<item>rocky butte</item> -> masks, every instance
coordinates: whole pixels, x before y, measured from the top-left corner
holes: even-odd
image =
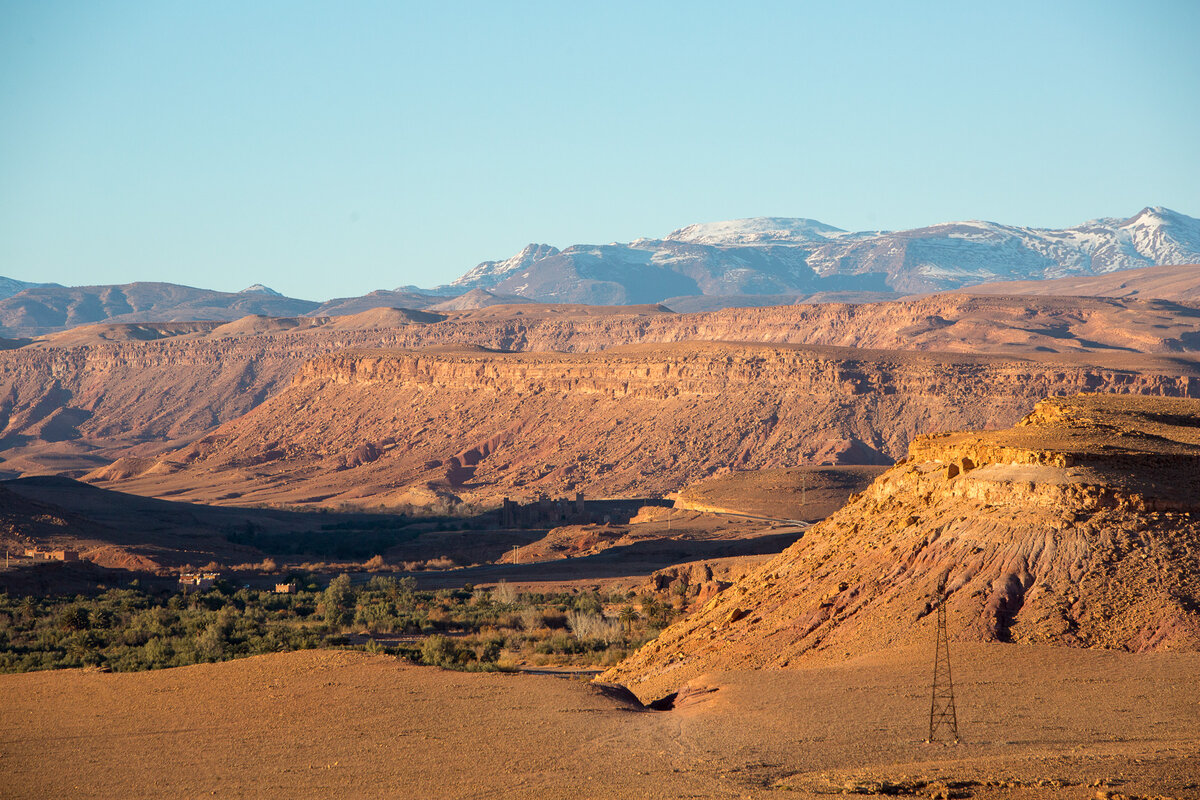
[[[655,697],[713,670],[787,667],[838,660],[888,648],[932,641],[931,596],[945,575],[951,636],[959,641],[1012,642],[1133,651],[1200,650],[1200,400],[1086,394],[1044,400],[1015,426],[1003,431],[942,434],[916,437],[906,456],[842,509],[809,530],[800,541],[720,595],[603,677],[626,683],[640,694]]]

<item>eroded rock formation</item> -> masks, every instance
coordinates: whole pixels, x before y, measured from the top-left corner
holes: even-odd
[[[215,502],[393,503],[413,486],[443,487],[466,499],[493,504],[502,495],[583,490],[590,496],[642,496],[662,494],[729,469],[761,469],[817,462],[888,461],[903,454],[910,440],[920,433],[968,426],[990,428],[1012,424],[1040,397],[1096,389],[1144,394],[1200,396],[1200,374],[1180,375],[1175,361],[1154,370],[1148,357],[1139,371],[1079,366],[1068,361],[877,352],[837,348],[687,343],[615,348],[597,354],[493,353],[479,350],[365,351],[328,355],[306,363],[284,393],[183,448],[149,461],[121,460],[89,477],[124,491]]]
[[[1059,353],[1066,363],[1162,373],[1172,368],[1171,361],[1144,359],[1139,353],[1192,355],[1200,346],[1200,308],[1167,302],[1120,299],[976,297],[945,295],[900,302],[863,305],[834,304],[729,310],[704,314],[673,314],[660,307],[506,306],[435,315],[394,309],[377,309],[350,316],[295,319],[248,318],[232,323],[111,324],[74,329],[18,349],[0,351],[0,450],[10,474],[84,471],[123,456],[148,456],[186,443],[250,410],[281,390],[307,360],[348,349],[475,345],[505,351],[596,352],[627,344],[718,340],[920,351],[985,352],[1024,357]],[[1181,375],[1195,372],[1189,360],[1174,368]],[[1006,425],[1016,418],[1011,415],[996,421]]]
[[[931,599],[940,578],[946,576],[951,636],[961,640],[1022,642],[1131,650],[1200,649],[1200,400],[1083,395],[1044,400],[1014,428],[1004,431],[923,436],[914,441],[907,456],[840,511],[810,529],[801,541],[712,600],[701,612],[681,622],[605,676],[651,694],[713,669],[786,666],[813,659],[838,658],[887,647],[932,641]]]

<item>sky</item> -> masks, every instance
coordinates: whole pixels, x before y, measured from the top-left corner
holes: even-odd
[[[756,216],[810,217],[849,230],[902,229],[966,218],[1056,228],[1160,205],[1200,218],[1200,3],[1184,0],[968,3],[958,2],[490,2],[137,2],[0,0],[0,276],[81,286],[155,279],[234,292],[258,281],[291,296],[319,300],[410,284],[429,287],[451,281],[481,261],[507,258],[531,241],[563,246],[659,237],[690,223]]]

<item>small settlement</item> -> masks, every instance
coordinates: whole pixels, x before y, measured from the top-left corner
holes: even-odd
[[[535,528],[550,525],[573,524],[586,524],[593,521],[587,512],[583,492],[578,492],[573,501],[566,497],[553,499],[542,492],[534,502],[523,504],[505,497],[499,512],[499,525],[504,528]]]

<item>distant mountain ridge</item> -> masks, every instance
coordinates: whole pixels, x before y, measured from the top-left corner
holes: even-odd
[[[1200,220],[1160,207],[1150,207],[1129,218],[1102,218],[1061,230],[1017,227],[978,221],[945,223],[907,231],[848,232],[812,219],[765,217],[688,225],[660,238],[598,245],[575,244],[564,249],[532,243],[511,258],[480,263],[454,282],[430,289],[407,286],[318,303],[284,296],[259,283],[234,294],[159,282],[77,287],[33,283],[0,277],[0,337],[32,337],[99,322],[233,321],[252,313],[276,317],[351,315],[379,307],[456,310],[513,302],[574,303],[602,306],[665,304],[677,312],[812,302],[867,302],[1018,280],[1021,292],[1038,294],[1038,281],[1070,278],[1081,294],[1089,294],[1087,278],[1162,265],[1200,264]],[[1140,296],[1182,300],[1195,295],[1186,272],[1137,291]],[[986,291],[1019,291],[1017,283],[1010,288],[990,288]]]
[[[482,288],[541,301],[604,304],[655,303],[671,297],[800,294],[823,292],[935,292],[1000,280],[1034,280],[1103,274],[1119,270],[1200,262],[1200,220],[1160,207],[1149,207],[1130,218],[1101,218],[1067,229],[1028,228],[981,221],[952,222],[906,231],[848,232],[814,220],[769,217],[690,225],[659,239],[637,239],[627,244],[575,245],[562,249],[532,243],[511,259],[484,262],[436,292]]]
[[[6,277],[0,276],[0,299],[8,298],[30,288],[49,286],[58,286],[58,284],[47,284],[23,281]]]
[[[71,287],[44,285],[27,288],[17,294],[0,301],[0,330],[9,336],[36,336],[89,323],[110,322],[233,320],[253,313],[283,318],[305,314],[317,308],[318,303],[254,291],[230,293],[159,282],[137,282],[129,284]]]

